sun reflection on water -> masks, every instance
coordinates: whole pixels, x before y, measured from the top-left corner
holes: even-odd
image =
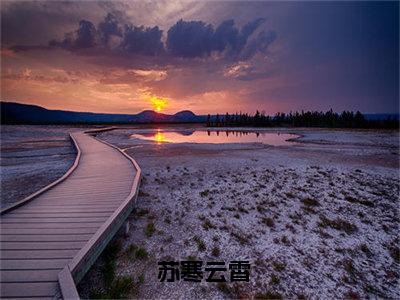
[[[167,140],[164,134],[159,130],[157,130],[157,132],[154,136],[154,138],[153,136],[155,142],[157,142],[157,144],[160,144],[167,141]]]

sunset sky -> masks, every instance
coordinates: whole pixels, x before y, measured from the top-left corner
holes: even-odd
[[[253,113],[256,109],[271,114],[278,111],[303,110],[359,110],[365,113],[398,113],[399,106],[399,2],[204,2],[171,1],[139,2],[50,1],[43,2],[1,1],[1,100],[40,105],[50,109],[119,113],[135,113],[148,109],[171,113],[187,109],[199,114],[243,111]]]

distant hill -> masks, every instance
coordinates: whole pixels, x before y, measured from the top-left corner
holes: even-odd
[[[22,104],[10,102],[0,102],[1,108],[1,124],[77,124],[81,123],[85,124],[108,123],[187,123],[206,122],[206,116],[198,116],[190,111],[182,111],[172,115],[159,113],[149,110],[147,110],[137,114],[108,114],[100,113],[78,112],[58,110],[49,110],[39,106]]]

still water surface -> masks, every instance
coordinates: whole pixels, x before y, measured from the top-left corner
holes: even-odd
[[[187,131],[167,131],[157,130],[157,131],[142,133],[136,133],[131,135],[130,138],[134,138],[139,139],[153,141],[160,144],[165,142],[172,143],[210,143],[214,144],[233,143],[253,143],[255,142],[262,143],[274,146],[293,145],[295,143],[287,140],[298,137],[297,135],[291,134],[285,134],[266,132],[231,131],[209,131],[205,130]]]

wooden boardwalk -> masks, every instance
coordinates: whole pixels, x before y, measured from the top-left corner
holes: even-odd
[[[136,162],[118,149],[82,132],[70,134],[78,150],[78,158],[72,171],[59,183],[10,209],[3,210],[0,219],[0,294],[2,298],[36,297],[45,298],[63,297],[74,298],[78,297],[75,287],[122,224],[133,208],[137,195],[140,177],[140,169]]]

